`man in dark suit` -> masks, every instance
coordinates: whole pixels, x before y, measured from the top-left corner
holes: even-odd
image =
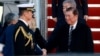
[[[59,29],[61,27],[65,24],[67,23],[65,21],[64,10],[67,10],[63,8],[74,7],[76,7],[78,9],[79,13],[79,17],[80,17],[79,21],[83,23],[86,23],[85,18],[86,20],[88,18],[87,13],[88,15],[88,11],[87,0],[52,0],[52,11],[53,15],[52,13],[53,19],[55,21],[57,21],[53,32],[52,33],[49,37],[49,38],[55,36],[55,34]],[[84,17],[85,19],[82,18]]]
[[[88,5],[87,0],[75,0],[77,6],[75,7],[77,8],[79,12],[79,17],[82,18],[78,20],[82,22],[82,23],[86,23],[86,20],[88,20]]]
[[[69,25],[66,24],[60,28],[59,29],[59,30],[54,37],[48,39],[47,47],[47,51],[49,52],[54,48],[56,47],[57,48],[57,52],[59,53],[66,52],[70,52],[75,53],[73,52],[78,53],[89,53],[93,52],[93,42],[90,27],[89,29],[88,25],[85,24],[77,20],[79,19],[78,14],[78,10],[74,8],[71,7],[67,9],[65,13],[65,20],[68,24]]]
[[[16,6],[19,7],[19,14],[20,18],[18,22],[15,26],[16,26],[14,30],[14,54],[17,55],[37,55],[36,50],[37,52],[36,48],[37,50],[37,46],[36,45],[38,44],[42,50],[43,51],[43,55],[45,51],[46,52],[44,48],[45,48],[45,43],[46,43],[42,36],[41,36],[39,31],[37,28],[35,32],[32,31],[29,27],[28,21],[31,21],[29,20],[34,19],[32,18],[34,10],[33,12],[33,10],[34,4],[32,3],[28,3],[30,4],[20,4]],[[41,55],[40,53],[39,55]]]
[[[74,1],[66,0],[63,2],[63,0],[62,0],[62,2],[58,2],[61,3],[61,4],[59,4],[61,6],[61,8],[59,8],[59,10],[56,11],[63,11],[60,13],[59,12],[56,12],[56,13],[58,13],[59,17],[57,17],[58,19],[55,28],[54,28],[54,31],[51,33],[51,35],[49,36],[49,38],[54,37],[56,35],[57,31],[59,31],[59,28],[62,27],[63,25],[67,23],[65,21],[64,13],[66,11],[66,8],[68,8],[68,7],[75,7],[76,8],[76,3]],[[63,8],[62,8],[62,5],[63,5]],[[55,12],[53,12],[55,14]],[[60,1],[60,0],[59,0]],[[56,1],[55,1],[56,2]],[[63,3],[63,4],[62,4]],[[61,16],[62,15],[62,16]]]
[[[57,22],[57,24],[64,23],[65,23],[63,11],[63,6],[62,5],[64,0],[52,0],[52,14],[53,20]]]
[[[16,15],[13,13],[8,13],[7,15],[6,13],[5,20],[5,21],[7,24],[3,26],[6,26],[3,32],[0,37],[0,44],[2,43],[4,46],[3,51],[2,51],[4,56],[14,56],[13,47],[14,49],[13,44],[13,35],[14,27],[16,26],[13,26],[17,23],[18,19],[17,15]],[[1,47],[2,46],[0,46],[0,47]]]

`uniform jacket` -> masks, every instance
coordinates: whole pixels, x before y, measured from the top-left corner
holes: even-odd
[[[45,48],[45,44],[46,43],[45,41],[41,35],[39,31],[39,29],[36,29],[36,31],[34,32],[31,30],[29,28],[28,26],[25,25],[22,21],[19,20],[18,23],[16,24],[16,27],[14,32],[14,50],[15,50],[15,55],[35,55],[36,53],[35,52],[36,50],[35,50],[36,48],[35,47],[36,44],[38,44],[41,48]],[[32,40],[32,42],[30,41],[27,46],[25,46],[29,39],[28,38],[25,38],[25,35],[29,35],[30,36],[31,35],[32,37],[31,37],[32,38],[31,40]],[[26,34],[24,35],[22,30],[18,31],[19,28],[22,27],[24,29],[24,32],[26,32]],[[17,37],[15,37],[16,35],[17,34]],[[32,42],[33,42],[33,45],[32,45]],[[17,33],[17,31],[19,32]],[[17,39],[15,40],[15,39]],[[32,47],[33,46],[33,47]]]

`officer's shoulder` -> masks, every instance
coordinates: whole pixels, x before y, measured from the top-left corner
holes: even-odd
[[[15,24],[15,30],[19,29],[21,27],[25,28],[23,27],[25,26],[21,23],[19,22]]]

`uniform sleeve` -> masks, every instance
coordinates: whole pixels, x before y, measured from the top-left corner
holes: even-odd
[[[37,28],[34,34],[36,41],[36,42],[41,48],[45,48],[46,46],[46,41],[42,36],[38,28]]]
[[[87,0],[81,0],[83,12],[83,15],[88,15],[88,5]]]
[[[52,15],[54,17],[52,18],[57,17],[57,0],[52,0]]]

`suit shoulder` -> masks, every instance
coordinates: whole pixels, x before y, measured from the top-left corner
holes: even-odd
[[[14,30],[15,26],[16,25],[12,25],[8,26],[5,30],[6,31],[11,31]],[[10,29],[11,29],[12,30],[10,30]]]
[[[83,29],[91,31],[89,26],[88,25],[84,23],[85,24],[81,23],[80,25],[81,29]]]

